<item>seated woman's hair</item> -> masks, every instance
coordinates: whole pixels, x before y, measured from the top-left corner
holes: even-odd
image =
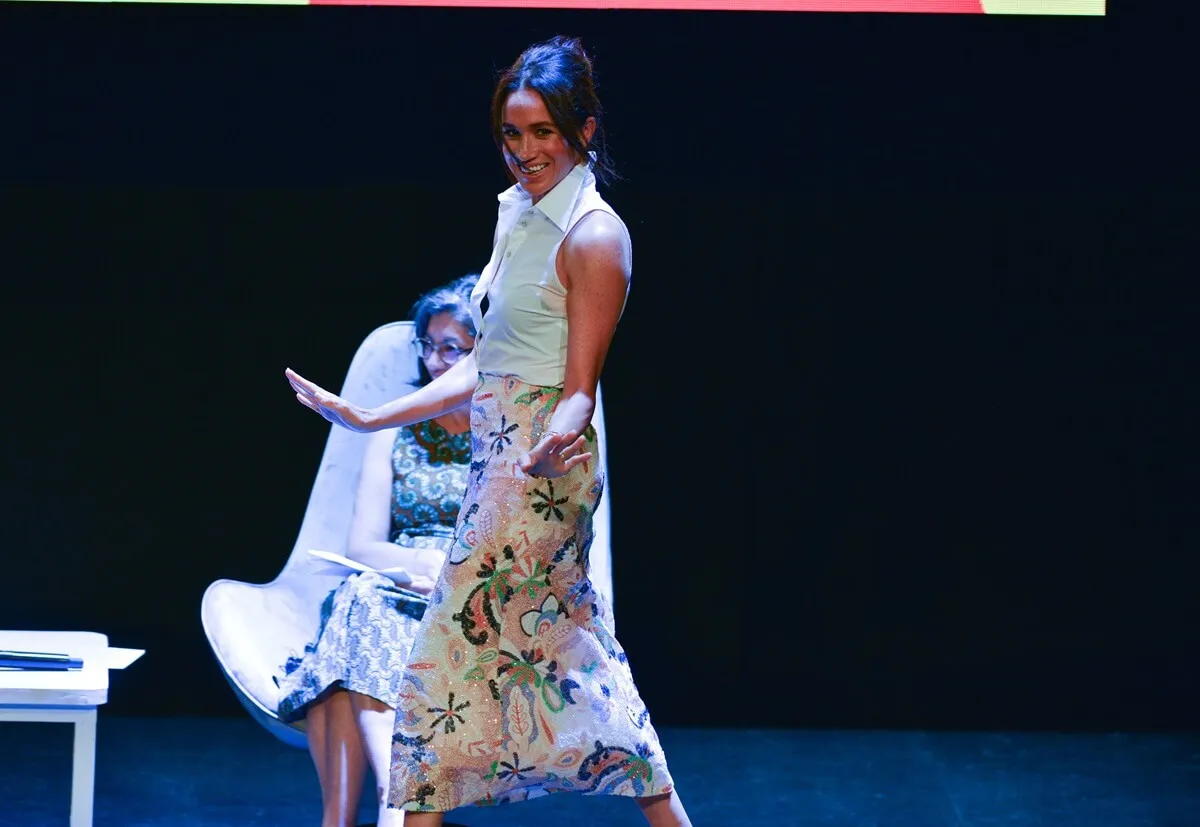
[[[479,278],[479,274],[468,274],[423,294],[412,307],[410,317],[414,324],[416,339],[426,338],[430,320],[439,314],[447,313],[467,330],[473,339],[476,333],[470,310],[470,296]],[[420,385],[427,384],[431,379],[423,361],[419,360]]]

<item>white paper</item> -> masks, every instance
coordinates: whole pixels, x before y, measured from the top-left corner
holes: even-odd
[[[109,647],[106,654],[107,666],[108,669],[122,669],[126,668],[142,656],[146,650]]]
[[[353,573],[368,572],[376,572],[389,578],[399,586],[406,586],[412,584],[412,575],[401,567],[394,567],[382,569],[376,569],[369,566],[336,553],[320,550],[311,549],[307,552],[312,556],[331,564],[325,571],[346,576]]]

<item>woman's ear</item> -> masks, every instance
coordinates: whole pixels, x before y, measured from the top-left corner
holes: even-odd
[[[580,131],[581,142],[585,148],[590,147],[591,141],[596,129],[597,124],[594,117],[588,117]]]

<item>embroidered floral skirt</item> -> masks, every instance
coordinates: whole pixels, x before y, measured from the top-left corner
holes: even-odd
[[[303,656],[291,658],[284,667],[285,675],[279,682],[281,693],[278,714],[283,721],[291,723],[306,717],[308,706],[327,689],[335,686],[367,695],[394,707],[397,703],[402,671],[426,606],[423,596],[398,588],[391,579],[372,571],[350,576],[326,598],[321,608],[320,623],[315,640],[307,645]]]
[[[593,515],[602,494],[604,479],[598,456],[557,479],[531,479],[521,472],[516,460],[542,437],[561,390],[530,385],[511,378],[482,375],[471,402],[472,471],[447,562],[436,585],[401,682],[392,759],[389,805],[411,811],[446,811],[465,805],[511,803],[555,792],[644,796],[671,792],[672,782],[658,738],[634,683],[624,651],[610,632],[610,609],[588,581],[588,561]],[[586,433],[590,450],[597,452],[595,431]]]

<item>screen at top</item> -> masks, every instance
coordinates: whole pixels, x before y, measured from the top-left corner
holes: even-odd
[[[250,4],[269,5],[343,5],[542,8],[577,9],[650,9],[673,10],[853,12],[1066,15],[1103,16],[1106,12],[1106,0],[156,0],[166,3]],[[103,2],[121,2],[125,0],[99,0]],[[136,2],[155,2],[155,0],[132,0]]]

